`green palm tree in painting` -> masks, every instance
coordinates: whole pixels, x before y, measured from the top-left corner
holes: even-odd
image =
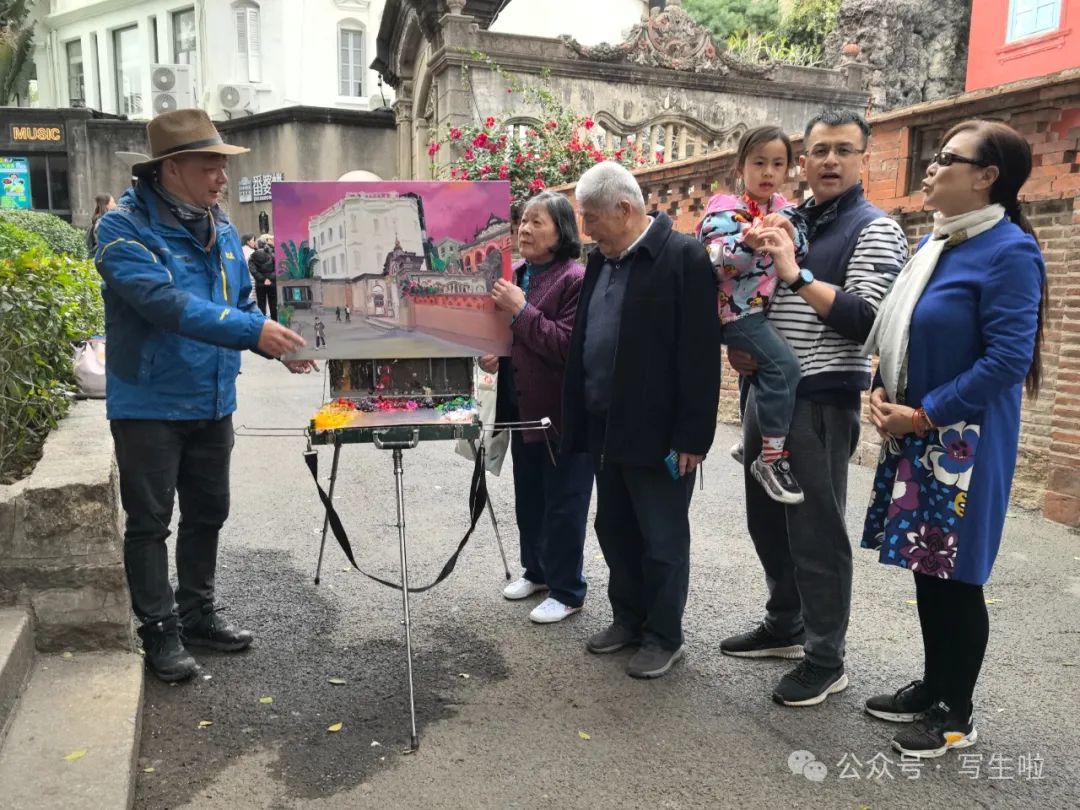
[[[315,264],[318,260],[317,252],[309,246],[306,240],[302,241],[298,247],[292,239],[281,244],[285,259],[282,268],[277,275],[286,279],[300,280],[312,278]]]

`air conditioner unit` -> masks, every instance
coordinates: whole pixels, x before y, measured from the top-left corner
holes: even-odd
[[[219,108],[230,116],[241,114],[253,114],[258,112],[258,101],[256,88],[249,84],[222,84],[217,87],[217,100]]]
[[[151,68],[151,106],[153,115],[184,108],[195,107],[195,99],[193,83],[193,68],[189,65],[153,64]]]

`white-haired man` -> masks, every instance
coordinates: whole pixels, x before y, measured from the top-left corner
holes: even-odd
[[[674,231],[667,214],[647,215],[638,182],[624,166],[605,161],[585,172],[575,191],[585,234],[597,243],[589,257],[568,356],[563,405],[564,447],[567,451],[591,450],[595,458],[598,500],[595,529],[610,571],[608,592],[613,614],[612,625],[587,639],[587,649],[595,654],[611,653],[630,645],[639,645],[626,670],[632,677],[653,678],[664,675],[683,654],[682,616],[688,592],[690,535],[688,513],[696,470],[714,439],[721,370],[717,286],[709,258],[698,241]]]

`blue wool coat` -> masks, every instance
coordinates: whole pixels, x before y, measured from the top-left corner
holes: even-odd
[[[209,254],[146,185],[141,182],[123,194],[117,208],[103,216],[98,225],[97,269],[102,277],[106,322],[106,403],[108,419],[187,420],[221,419],[236,409],[235,381],[240,367],[240,349],[255,349],[265,318],[250,299],[251,282],[238,234],[220,209],[215,209],[217,240]]]
[[[912,434],[884,443],[862,541],[863,547],[880,549],[880,561],[932,576],[980,585],[987,581],[999,548],[1017,456],[1023,384],[1032,362],[1045,269],[1037,242],[1006,218],[989,230],[944,252],[912,314],[905,404],[924,408],[937,429],[921,440]]]

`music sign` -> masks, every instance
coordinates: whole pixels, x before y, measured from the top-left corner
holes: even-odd
[[[21,157],[0,157],[0,209],[31,209],[30,169],[28,159]]]

